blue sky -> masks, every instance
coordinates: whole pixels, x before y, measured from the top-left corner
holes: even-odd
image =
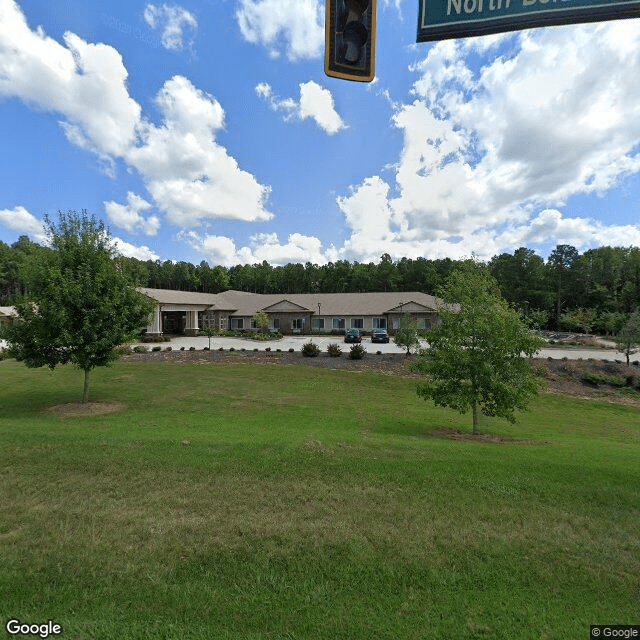
[[[316,0],[203,0],[172,3],[113,0],[94,5],[80,0],[0,0],[0,240],[13,244],[23,233],[41,242],[43,214],[86,208],[107,223],[123,254],[141,258],[217,264],[352,261],[377,261],[384,252],[396,258],[478,257],[482,259],[526,245],[544,256],[558,243],[570,243],[582,251],[596,246],[640,246],[640,19],[541,29],[463,40],[416,45],[417,2],[377,0],[376,79],[370,84],[346,82],[324,76],[324,4]]]

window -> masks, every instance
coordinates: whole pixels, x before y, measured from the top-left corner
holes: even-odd
[[[426,318],[420,319],[420,323],[419,328],[423,330],[429,330],[431,327],[431,320]]]
[[[274,318],[273,321],[273,329],[275,330],[279,330],[280,328],[280,319],[278,318]]]
[[[387,325],[386,318],[374,318],[373,321],[373,328],[382,329],[386,329]]]
[[[302,318],[292,319],[292,329],[295,330],[302,330],[303,320]]]
[[[399,318],[394,318],[393,321],[393,328],[394,330],[399,328],[400,326],[401,319]]]
[[[363,318],[352,318],[351,321],[351,328],[354,328],[363,329]]]
[[[244,327],[244,319],[242,318],[231,318],[231,329],[243,329]]]
[[[323,330],[325,326],[325,323],[324,318],[314,318],[314,320],[313,325],[315,330]]]
[[[345,319],[343,318],[333,318],[332,328],[335,329],[344,329],[345,327]]]

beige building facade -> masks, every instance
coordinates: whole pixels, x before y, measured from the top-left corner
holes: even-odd
[[[349,328],[357,328],[366,333],[376,328],[382,328],[393,334],[403,315],[408,314],[418,323],[419,329],[429,329],[437,320],[437,312],[440,301],[433,296],[419,292],[339,293],[323,294],[256,294],[239,291],[228,291],[217,294],[209,294],[158,289],[138,288],[140,292],[157,303],[146,331],[148,335],[157,336],[164,334],[197,335],[202,328],[210,328],[217,331],[233,330],[247,332],[256,329],[252,319],[258,311],[264,311],[269,319],[269,329],[287,335],[293,334],[342,333]]]

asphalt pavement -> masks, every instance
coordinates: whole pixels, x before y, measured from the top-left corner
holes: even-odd
[[[227,350],[231,349],[252,351],[257,348],[260,352],[266,349],[287,351],[291,348],[299,352],[305,342],[312,342],[318,345],[322,352],[326,351],[328,345],[332,343],[338,343],[345,353],[350,348],[351,344],[345,344],[342,336],[284,336],[280,339],[267,341],[258,341],[245,338],[212,336],[209,343],[209,337],[198,336],[194,337],[178,336],[171,338],[171,342],[157,343],[147,343],[142,346],[150,347],[159,346],[163,349],[170,345],[173,350],[180,350],[183,346],[186,351],[192,347],[197,350],[201,350],[209,345],[212,350],[222,349]],[[555,359],[585,359],[589,358],[609,360],[624,360],[624,355],[613,349],[562,347],[555,346],[542,348],[535,356],[543,358],[551,357]],[[371,343],[370,337],[363,337],[362,344],[368,352],[373,353],[379,351],[383,353],[402,353],[403,349],[397,346],[392,340],[388,343]],[[420,345],[424,348],[428,347],[428,343],[423,340]]]

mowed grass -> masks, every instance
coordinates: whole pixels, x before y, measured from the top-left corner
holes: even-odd
[[[12,361],[0,362],[0,618],[35,623],[57,621],[68,639],[416,639],[421,638],[587,639],[590,623],[640,623],[640,409],[543,394],[516,425],[484,419],[483,429],[503,438],[503,442],[456,440],[442,434],[470,430],[470,417],[432,407],[417,397],[413,380],[382,375],[291,366],[246,364],[119,363],[93,373],[91,401],[123,403],[118,412],[90,417],[56,417],[46,409],[79,399],[82,374],[73,368],[30,370]]]

